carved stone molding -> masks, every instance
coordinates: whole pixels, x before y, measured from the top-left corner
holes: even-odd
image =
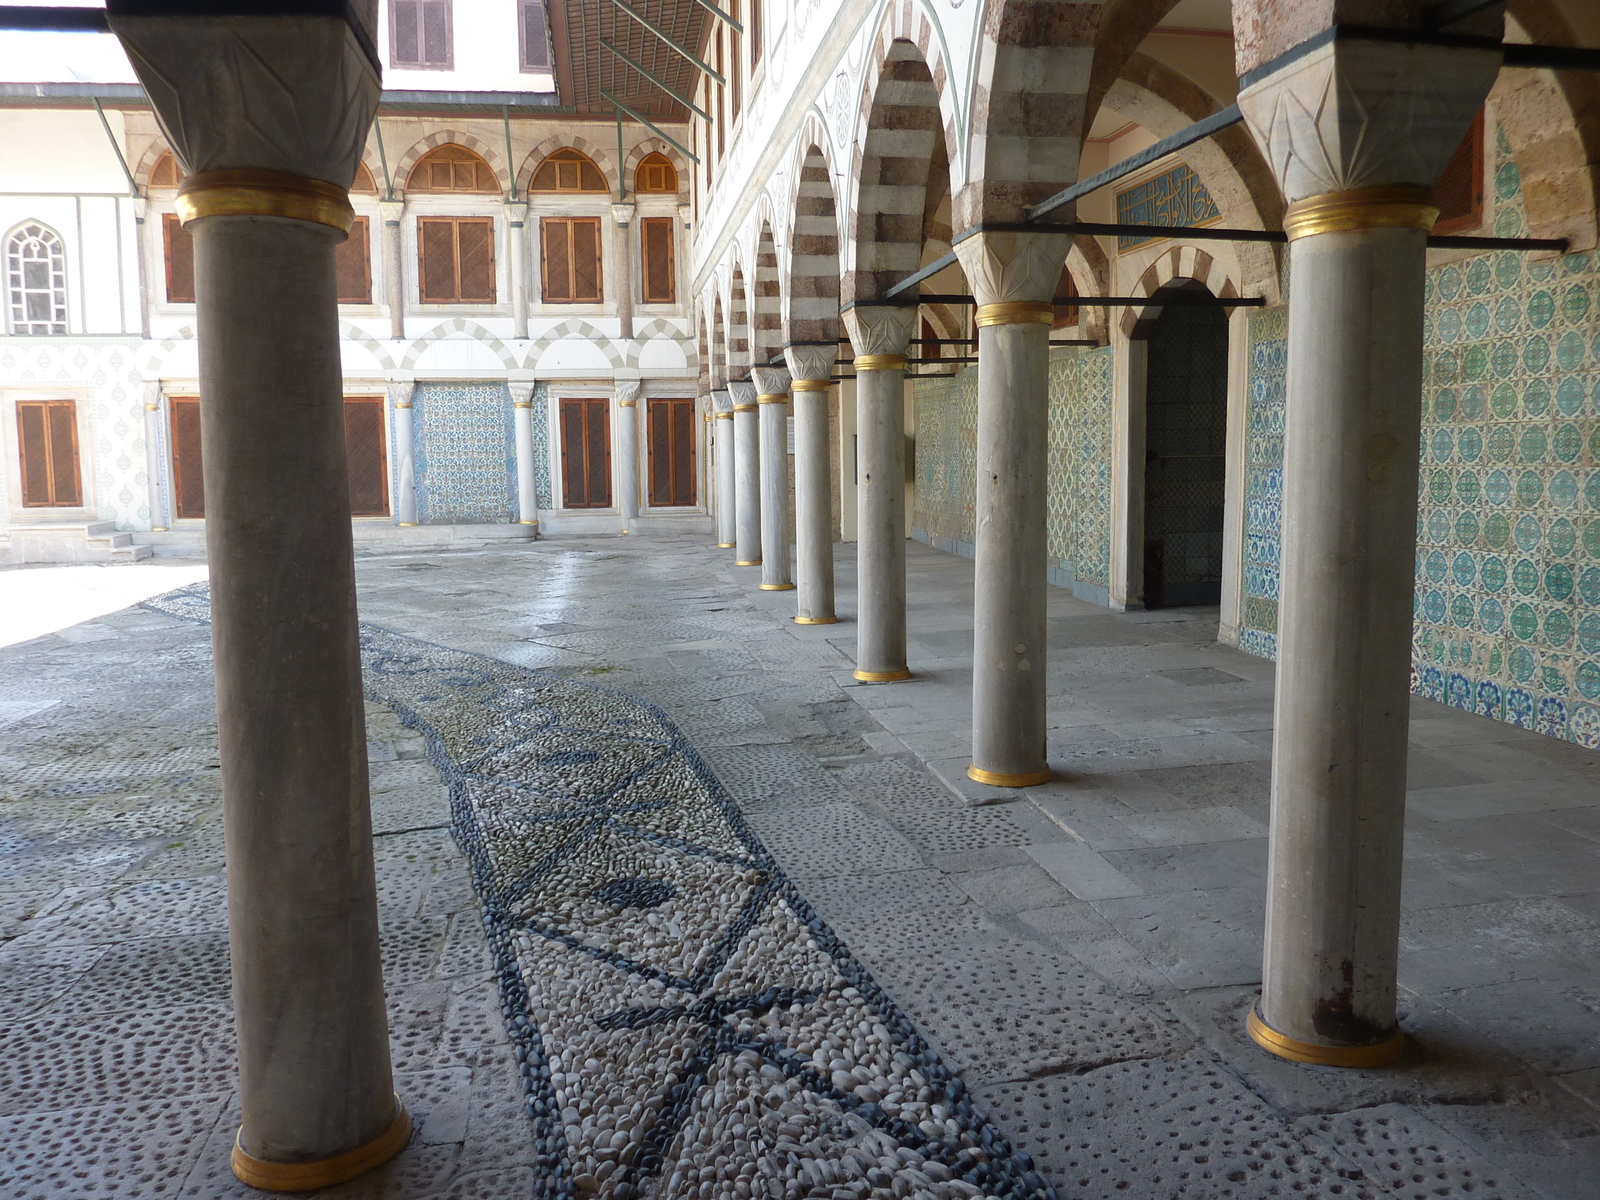
[[[769,395],[788,393],[790,381],[790,373],[787,369],[779,367],[754,367],[751,371],[760,395]]]
[[[851,308],[842,314],[848,329],[853,350],[858,355],[905,355],[917,327],[918,310],[915,306],[859,305]]]
[[[1460,47],[1414,46],[1391,42],[1337,40],[1308,54],[1242,91],[1237,99],[1246,124],[1289,202],[1330,193],[1386,186],[1433,186],[1496,80],[1503,56],[1498,50]]]
[[[627,228],[634,217],[637,206],[631,202],[613,202],[610,207],[614,222],[620,227]]]
[[[788,346],[784,351],[792,379],[819,380],[831,378],[838,355],[838,345],[817,345],[813,346]]]
[[[379,97],[380,80],[344,20],[332,17],[113,17],[109,26],[121,41],[179,163],[188,174],[228,169],[265,169],[318,179],[348,188],[354,176]]]
[[[1008,302],[1047,302],[1053,298],[1066,257],[1073,245],[1073,235],[1061,233],[982,232],[966,239],[954,248],[975,298],[979,305]]]

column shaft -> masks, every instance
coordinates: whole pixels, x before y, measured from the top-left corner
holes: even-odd
[[[761,591],[794,590],[790,567],[788,428],[788,392],[767,391],[767,387],[788,385],[788,373],[763,367],[757,372],[762,378],[763,394],[759,396],[762,572]]]
[[[868,681],[890,681],[908,678],[906,635],[905,521],[904,506],[904,397],[905,379],[903,359],[880,367],[862,366],[869,356],[857,354],[857,438],[859,473],[857,504],[858,572],[858,635],[856,678]]]
[[[189,222],[194,239],[207,520],[233,982],[242,1111],[241,1148],[259,1161],[293,1163],[330,1158],[375,1141],[396,1119],[379,949],[351,532],[344,446],[334,255],[339,233],[325,224],[272,217],[211,216]]]
[[[617,406],[616,442],[618,503],[621,533],[632,533],[638,516],[639,504],[638,434],[637,399],[621,399]],[[633,390],[636,396],[639,390],[636,385]]]
[[[533,433],[532,410],[532,398],[514,400],[514,424],[515,430],[519,520],[521,524],[535,526],[539,524],[535,457],[536,451]]]
[[[827,381],[797,380],[793,397],[795,428],[795,475],[797,622],[803,624],[836,623],[831,505],[831,480]],[[823,383],[820,390],[809,386],[817,381]]]
[[[1419,444],[1425,230],[1368,229],[1317,234],[1292,241],[1282,532],[1282,568],[1266,940],[1261,1017],[1272,1030],[1306,1044],[1365,1046],[1394,1036]]]
[[[150,524],[153,532],[165,531],[170,524],[165,456],[164,452],[165,442],[162,426],[164,414],[159,384],[146,384],[145,427]]]
[[[384,218],[383,238],[385,273],[385,293],[390,313],[392,340],[403,340],[405,336],[406,293],[403,266],[401,219],[403,203],[385,202],[379,206]]]
[[[1046,763],[1046,681],[1048,369],[1048,324],[1034,321],[980,325],[976,478],[975,601],[973,778],[1000,786],[1022,786],[1042,782],[1050,776]]]
[[[735,514],[736,565],[749,566],[760,565],[762,552],[760,466],[761,433],[759,415],[755,404],[738,404],[734,409]]]
[[[715,480],[716,520],[718,548],[736,548],[737,531],[736,526],[735,441],[733,413],[720,411],[715,414],[713,425]]]
[[[519,340],[528,339],[528,309],[526,292],[527,262],[526,235],[525,227],[527,204],[507,205],[508,219],[510,264],[510,279],[513,321],[513,338]]]
[[[417,497],[415,469],[413,393],[414,386],[406,385],[404,399],[397,398],[394,403],[392,417],[394,422],[396,498],[395,523],[401,527],[415,526],[418,522]],[[519,449],[519,475],[521,458]]]

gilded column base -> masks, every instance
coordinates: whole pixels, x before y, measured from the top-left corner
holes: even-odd
[[[740,567],[752,567],[762,565],[762,560],[758,559],[749,561],[736,560],[734,565]]]
[[[857,669],[852,673],[855,679],[862,682],[894,682],[911,678],[912,674],[908,669],[886,672],[874,672]]]
[[[231,1167],[235,1176],[248,1186],[262,1190],[278,1192],[301,1192],[332,1186],[355,1178],[391,1159],[409,1144],[412,1131],[412,1118],[396,1096],[396,1115],[390,1126],[376,1138],[362,1146],[332,1158],[312,1162],[284,1163],[258,1159],[244,1151],[237,1138],[231,1154]]]
[[[735,548],[736,544],[734,543],[717,543],[714,547],[720,549]]]
[[[1022,774],[1012,774],[986,771],[974,765],[968,768],[968,776],[975,781],[992,786],[1017,788],[1037,785],[1050,781],[1053,777],[1053,772],[1048,769],[1042,771]]]
[[[759,585],[759,590],[768,591],[780,591],[795,590],[796,585],[792,583],[778,584],[769,584],[763,583]]]
[[[405,528],[418,527],[418,522],[398,522],[396,527]]]
[[[795,624],[806,625],[820,625],[838,623],[839,619],[838,616],[819,618],[797,616],[793,619]]]
[[[1291,1061],[1316,1065],[1369,1069],[1385,1066],[1397,1059],[1405,1050],[1406,1040],[1403,1031],[1397,1028],[1391,1035],[1380,1042],[1363,1046],[1328,1046],[1304,1042],[1277,1032],[1264,1023],[1253,1005],[1247,1019],[1247,1030],[1252,1040],[1273,1055]]]
[[[533,526],[536,526],[540,523],[536,520],[521,519],[518,524]]]

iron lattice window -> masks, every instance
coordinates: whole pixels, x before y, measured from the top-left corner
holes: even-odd
[[[82,505],[81,476],[79,468],[75,402],[70,400],[21,401],[16,405],[21,463],[23,503],[25,507],[77,507]]]
[[[520,69],[524,72],[548,72],[552,69],[545,0],[519,0]]]
[[[600,232],[600,219],[595,217],[541,218],[542,275],[543,279],[542,296],[546,303],[598,303],[602,301]]]
[[[1454,152],[1433,188],[1434,201],[1439,210],[1439,217],[1433,229],[1435,233],[1444,234],[1474,229],[1483,222],[1485,121],[1484,110],[1480,108],[1469,130]]]
[[[649,435],[649,503],[656,507],[695,505],[694,453],[695,402],[692,398],[648,399]]]
[[[391,67],[399,68],[433,70],[450,70],[453,66],[453,18],[451,0],[390,0],[389,13]]]
[[[642,252],[643,298],[644,303],[675,303],[675,256],[673,242],[673,218],[644,218],[639,222]]]
[[[486,217],[425,217],[418,220],[420,299],[422,303],[493,303],[496,298],[493,240],[493,219]]]
[[[371,302],[371,282],[369,217],[356,216],[346,241],[337,246],[335,253],[335,269],[339,303],[366,304]]]
[[[165,271],[166,297],[169,303],[195,303],[193,240],[175,213],[163,214],[163,240]]]
[[[13,233],[7,244],[7,271],[11,332],[16,335],[46,335],[67,333],[67,305],[65,256],[61,238],[41,224],[28,223]]]

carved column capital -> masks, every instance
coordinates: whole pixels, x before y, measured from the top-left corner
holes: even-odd
[[[838,344],[825,345],[792,345],[785,348],[785,354],[792,380],[828,380],[832,376],[838,356]]]
[[[507,385],[514,407],[526,407],[530,405],[533,393],[537,385],[535,381],[508,381]]]
[[[710,391],[709,395],[711,404],[715,412],[722,413],[731,413],[733,402],[730,392],[725,388],[718,388]]]
[[[1053,298],[1067,254],[1072,249],[1072,234],[1060,233],[1006,231],[1002,232],[980,232],[964,239],[956,245],[955,250],[978,305],[1020,302],[1044,303]]]
[[[614,222],[620,227],[626,228],[633,219],[637,206],[632,202],[613,202],[610,207]]]
[[[387,396],[392,407],[399,408],[411,408],[416,385],[415,380],[391,380],[386,385]]]
[[[637,380],[630,380],[616,379],[614,383],[614,395],[619,404],[630,405],[636,404],[642,392],[642,383]]]
[[[790,373],[787,369],[779,367],[753,367],[752,372],[759,394],[764,395],[786,394],[789,389]]]
[[[1494,83],[1503,59],[1499,49],[1470,46],[1417,46],[1399,42],[1335,39],[1251,84],[1239,94],[1238,103],[1249,130],[1290,204],[1314,196],[1392,186],[1432,187]]]
[[[856,355],[906,355],[917,327],[918,309],[915,305],[855,305],[841,314],[848,329],[853,350]]]
[[[758,392],[756,386],[752,381],[728,381],[727,389],[731,397],[732,406],[756,405]]]

